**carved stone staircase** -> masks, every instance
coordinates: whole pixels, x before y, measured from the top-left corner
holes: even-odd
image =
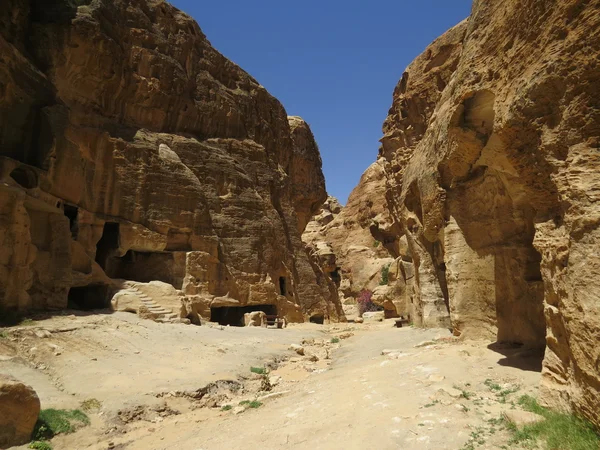
[[[172,310],[164,307],[159,304],[151,297],[139,289],[135,282],[127,282],[124,291],[132,295],[136,295],[149,312],[153,315],[156,322],[166,323],[175,322],[179,322],[179,315]]]

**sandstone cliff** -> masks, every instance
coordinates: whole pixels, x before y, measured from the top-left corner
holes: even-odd
[[[387,179],[387,203],[395,226],[406,239],[415,270],[412,311],[416,322],[425,326],[451,326],[458,336],[493,338],[503,342],[546,350],[543,365],[543,397],[549,404],[577,410],[599,425],[600,395],[600,261],[600,157],[600,4],[598,0],[527,1],[475,0],[471,17],[441,37],[410,65],[394,91],[393,104],[386,121],[380,154]]]
[[[374,163],[364,172],[359,183],[349,196],[347,206],[341,207],[336,198],[331,197],[327,200],[305,229],[302,238],[307,244],[313,256],[318,260],[321,267],[335,282],[345,310],[350,315],[356,315],[356,299],[363,290],[375,291],[374,300],[388,311],[388,317],[396,316],[406,310],[404,295],[391,288],[382,279],[382,272],[387,272],[390,267],[401,263],[390,255],[398,255],[398,247],[397,236],[385,230],[392,222],[387,210],[385,201],[386,185],[382,164]],[[392,267],[391,273],[396,273]]]
[[[182,316],[228,319],[226,307],[258,307],[299,322],[317,314],[336,320],[341,318],[338,298],[318,283],[324,274],[315,271],[299,236],[326,196],[318,148],[306,123],[298,118],[288,118],[283,106],[248,74],[214,50],[195,21],[162,0],[120,0],[68,1],[10,0],[0,13],[0,230],[2,249],[0,261],[0,306],[4,312],[75,306],[89,308],[106,306],[112,294],[130,280],[140,282],[160,281],[172,285],[182,307]]]

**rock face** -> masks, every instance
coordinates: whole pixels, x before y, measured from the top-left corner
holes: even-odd
[[[329,275],[339,289],[339,293],[348,312],[352,310],[355,300],[363,290],[377,291],[379,295],[374,295],[373,300],[388,311],[388,316],[396,316],[406,310],[405,285],[395,284],[396,278],[389,279],[383,273],[396,273],[398,266],[402,266],[402,254],[406,254],[406,245],[391,228],[393,224],[387,208],[385,197],[386,191],[386,180],[382,164],[376,162],[365,171],[359,183],[349,196],[347,205],[342,208],[335,198],[330,197],[308,225],[302,236],[325,273]]]
[[[40,401],[34,390],[30,387],[21,383],[14,379],[5,375],[0,375],[0,412],[0,448],[6,448],[24,444],[30,441],[31,435],[40,412]]]
[[[337,297],[321,284],[300,238],[301,232],[326,197],[319,153],[308,125],[298,117],[288,118],[283,106],[244,71],[214,50],[194,20],[162,0],[99,0],[78,2],[78,8],[67,0],[36,1],[12,0],[0,13],[0,203],[2,249],[0,260],[0,307],[4,312],[72,306],[88,308],[109,306],[112,293],[123,285],[122,280],[168,283],[180,292],[188,315],[207,318],[224,312],[218,308],[239,308],[241,316],[257,305],[296,322],[320,313],[335,321],[342,317]]]
[[[392,107],[386,121],[380,156],[387,179],[387,204],[395,226],[406,239],[415,269],[413,315],[415,323],[427,326],[448,325],[464,337],[494,337],[497,341],[544,349],[542,395],[549,404],[573,409],[599,424],[600,396],[600,258],[600,135],[600,1],[569,0],[557,1],[535,0],[515,1],[475,0],[471,17],[442,36],[409,66],[395,90]]]

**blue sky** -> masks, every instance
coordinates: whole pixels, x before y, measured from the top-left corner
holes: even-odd
[[[392,101],[392,92],[407,65],[434,39],[469,15],[472,0],[373,0],[369,1],[313,0],[296,1],[266,0],[255,2],[236,0],[221,1],[171,0],[174,5],[194,17],[214,47],[253,76],[283,103],[289,115],[300,115],[310,124],[320,149],[328,192],[344,203],[366,168],[376,160],[382,124]]]

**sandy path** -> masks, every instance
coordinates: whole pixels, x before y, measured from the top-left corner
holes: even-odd
[[[19,352],[26,353],[29,346],[37,349],[23,360],[0,361],[0,370],[10,371],[39,390],[44,406],[68,407],[87,398],[102,400],[102,411],[92,415],[93,425],[72,435],[54,438],[55,448],[124,449],[245,449],[249,447],[311,449],[461,449],[473,442],[475,448],[499,448],[507,442],[509,435],[494,423],[522,394],[535,392],[540,373],[512,367],[512,361],[486,347],[482,342],[460,343],[452,341],[446,330],[394,329],[389,321],[373,325],[353,325],[333,327],[310,325],[279,330],[243,328],[216,328],[158,324],[128,315],[53,318],[42,326],[53,334],[48,338],[20,337]],[[286,392],[282,397],[265,400],[263,406],[236,414],[216,408],[202,408],[185,398],[156,398],[158,392],[194,390],[217,379],[236,379],[237,374],[249,374],[249,366],[260,366],[283,355],[293,358],[270,375],[283,378],[272,392]],[[287,347],[309,337],[328,344],[331,335],[349,331],[355,335],[336,344],[329,360],[306,364],[308,357],[300,358]],[[181,413],[160,417],[154,412],[141,420],[115,425],[114,416],[117,410],[138,405],[152,406],[160,402]],[[61,349],[59,356],[38,350],[48,343]],[[503,396],[489,388],[490,381],[502,387]],[[520,364],[534,364],[531,358],[516,358]],[[307,354],[322,349],[306,344]],[[71,332],[57,332],[68,325],[76,327]],[[43,370],[31,368],[32,364],[43,365]],[[394,350],[383,356],[384,349]]]

